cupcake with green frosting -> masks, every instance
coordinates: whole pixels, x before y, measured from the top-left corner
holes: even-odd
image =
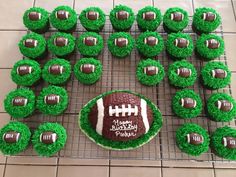
[[[87,85],[93,84],[99,80],[102,74],[102,65],[100,61],[93,58],[82,58],[75,64],[74,68],[74,72],[75,76],[79,81],[80,82],[84,84],[89,84]]]
[[[213,149],[214,153],[220,157],[230,160],[236,160],[236,129],[227,126],[223,126],[225,127],[217,128],[215,131],[211,136],[211,148]]]
[[[150,31],[155,31],[161,23],[162,19],[161,11],[159,9],[152,6],[147,6],[139,10],[136,18],[138,25],[139,29],[141,29],[143,31],[149,30]]]
[[[233,120],[236,116],[236,103],[234,99],[229,95],[225,93],[213,93],[207,101],[207,112],[211,119],[218,122],[227,122]]]
[[[23,22],[26,27],[30,30],[37,33],[43,33],[47,31],[49,27],[49,14],[45,9],[38,7],[33,7],[27,10],[26,10],[23,16]]]
[[[202,68],[201,73],[201,78],[204,86],[205,86],[210,89],[217,89],[226,87],[231,81],[231,72],[227,66],[221,62],[209,62]]]
[[[80,53],[84,56],[92,57],[95,56],[99,55],[104,47],[104,42],[102,36],[94,32],[86,32],[81,35],[80,35],[78,39],[78,43],[77,46]]]
[[[42,89],[37,99],[37,107],[41,113],[48,115],[59,115],[63,113],[67,108],[68,104],[68,96],[67,92],[64,88],[56,86],[49,86],[47,87]]]
[[[50,37],[48,41],[48,47],[49,51],[57,56],[62,58],[66,58],[70,56],[69,55],[73,53],[75,49],[75,37],[70,34],[59,32],[57,32]]]
[[[148,32],[141,33],[137,39],[136,43],[139,53],[146,57],[154,57],[161,53],[164,47],[164,42],[162,37],[156,32],[152,32],[146,31]]]
[[[77,15],[75,11],[71,7],[67,6],[58,6],[58,7],[54,9],[50,16],[50,22],[52,26],[60,31],[67,32],[73,32],[71,31],[75,30],[77,23]]]
[[[204,59],[208,61],[216,58],[221,56],[224,52],[224,42],[222,38],[216,35],[212,34],[203,34],[197,39],[196,44],[196,50],[199,55]]]
[[[135,43],[135,41],[131,35],[125,32],[116,32],[111,34],[108,40],[108,48],[112,55],[118,57],[118,58],[122,58],[127,56],[130,55],[130,54],[134,47]]]
[[[87,31],[91,31],[98,32],[102,30],[105,24],[106,18],[106,17],[103,11],[98,7],[89,7],[85,9],[80,13],[80,14],[79,18],[82,25]]]
[[[184,30],[187,26],[189,21],[188,12],[184,10],[181,8],[178,7],[168,8],[164,15],[163,20],[163,24],[165,31],[170,32],[180,32]]]
[[[33,91],[27,88],[20,88],[12,91],[7,94],[4,100],[4,107],[6,112],[14,118],[17,119],[21,119],[26,117],[30,115],[34,112],[35,108],[35,95]]]
[[[23,56],[34,59],[38,59],[43,57],[46,53],[46,48],[47,44],[45,38],[43,36],[36,33],[31,33],[22,37],[22,38],[18,44],[19,49]]]
[[[55,58],[50,60],[44,65],[44,67],[42,71],[42,78],[47,82],[51,84],[53,84],[58,85],[63,84],[70,78],[71,72],[71,67],[70,62],[64,59]]]
[[[28,147],[31,135],[31,132],[29,128],[24,124],[20,122],[11,122],[7,124],[0,130],[0,150],[3,154],[8,155],[15,155],[23,151]]]
[[[173,33],[169,34],[167,39],[166,46],[167,53],[174,59],[181,59],[189,57],[192,55],[193,49],[194,48],[192,39],[190,35],[188,34],[180,33],[181,32],[177,33]]]
[[[63,148],[65,144],[67,139],[67,135],[66,130],[63,126],[57,123],[42,123],[34,133],[32,137],[32,142],[34,150],[36,151],[39,156],[42,156],[49,157],[53,155],[59,151]]]
[[[210,139],[208,133],[205,129],[198,125],[193,123],[186,123],[184,124],[176,130],[176,143],[179,149],[184,152],[190,155],[195,156],[199,156],[203,153],[208,151],[210,142]]]
[[[192,24],[194,29],[199,33],[209,33],[214,31],[221,23],[221,18],[218,12],[212,8],[202,7],[204,8],[197,8],[193,16],[193,24]]]
[[[139,82],[143,84],[143,85],[152,86],[157,84],[161,82],[163,79],[165,75],[164,68],[159,61],[154,60],[150,59],[146,59],[148,60],[141,60],[138,64],[136,72],[137,80],[138,78]]]
[[[196,117],[201,113],[202,109],[202,104],[201,97],[196,93],[192,90],[186,89],[182,89],[184,90],[179,91],[178,90],[172,99],[172,109],[175,114],[179,117],[185,119],[190,119]]]
[[[110,15],[110,20],[112,25],[115,30],[120,31],[127,31],[131,28],[133,23],[134,23],[135,18],[134,13],[132,9],[126,6],[122,5],[118,5],[113,9],[111,10]]]
[[[194,85],[195,82],[197,78],[197,72],[194,66],[194,65],[189,62],[185,60],[180,60],[182,61],[177,61],[170,65],[168,69],[168,78],[171,85],[182,88],[188,87]]]
[[[33,60],[25,59],[24,60],[20,60],[14,64],[14,65],[11,71],[11,77],[12,81],[16,83],[17,85],[26,86],[31,86],[37,82],[41,77],[41,69],[39,63]]]

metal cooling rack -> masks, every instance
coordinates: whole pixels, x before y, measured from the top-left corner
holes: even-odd
[[[203,126],[210,134],[218,127],[225,125],[229,125],[235,128],[235,121],[227,123],[217,123],[212,121],[207,118],[205,109],[199,117],[189,120],[180,119],[173,114],[171,110],[171,98],[174,96],[175,92],[179,90],[169,85],[167,77],[157,86],[148,87],[140,84],[137,80],[135,74],[137,64],[141,58],[136,49],[132,51],[131,55],[123,59],[118,59],[110,54],[107,47],[107,40],[110,34],[114,32],[108,18],[104,28],[100,34],[103,36],[105,49],[97,58],[103,63],[103,73],[101,78],[96,84],[89,86],[84,85],[78,82],[72,73],[71,78],[64,87],[67,91],[70,99],[68,109],[63,115],[57,116],[46,116],[36,111],[35,115],[23,120],[32,129],[37,128],[40,123],[47,122],[56,122],[60,123],[67,129],[68,139],[65,147],[55,156],[60,157],[65,157],[85,159],[94,159],[98,158],[105,159],[118,159],[141,160],[176,160],[218,162],[230,162],[214,155],[210,150],[199,157],[193,157],[181,152],[177,147],[175,141],[175,130],[181,125],[186,122],[193,122]],[[104,149],[89,140],[79,129],[77,122],[78,114],[83,105],[87,103],[92,98],[104,92],[118,89],[127,89],[144,95],[158,105],[164,119],[163,126],[159,134],[151,141],[138,149],[126,151],[113,151]],[[198,78],[195,85],[190,88],[201,95],[204,104],[212,92],[225,92],[231,94],[231,90],[230,86],[223,89],[213,91],[203,88]],[[164,67],[167,73],[168,66],[173,62],[167,55],[164,50],[161,54],[156,57]],[[186,59],[195,65],[198,75],[205,63],[194,54],[190,58]],[[184,31],[192,36],[194,44],[198,36],[191,29],[192,20],[190,19],[189,25]],[[130,31],[131,35],[135,38],[140,34],[136,21]],[[77,50],[70,58],[72,67],[76,61],[82,57]],[[82,33],[86,31],[79,23],[73,35],[77,38]],[[18,156],[36,156],[31,145],[27,150]],[[32,88],[38,96],[41,89],[48,84],[42,81],[40,84]],[[39,61],[42,66],[50,59],[55,56],[49,53],[47,57]],[[161,24],[157,31],[166,39],[167,36]],[[51,27],[49,31],[45,34],[45,38],[49,37],[57,31]],[[223,37],[222,25],[214,32],[219,36]],[[227,65],[226,54],[215,60],[223,62]]]

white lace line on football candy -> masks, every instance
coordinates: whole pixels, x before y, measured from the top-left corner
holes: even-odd
[[[194,139],[192,140],[199,141],[200,141],[200,137],[196,136],[191,137]],[[191,139],[190,134],[187,134],[187,142],[190,143]],[[204,138],[205,137],[201,136],[202,138],[203,143],[204,142]]]
[[[98,114],[98,118],[96,128],[96,132],[101,135],[102,135],[103,124],[104,112],[103,99],[101,98],[97,100],[97,106]]]
[[[46,135],[42,133],[41,135],[40,133],[40,142],[42,142],[44,140],[48,140],[52,139],[52,142],[56,142],[57,136],[57,134],[55,133],[50,134],[52,135]]]
[[[110,107],[109,105],[109,116],[113,116],[115,114],[116,117],[119,117],[121,112],[121,116],[124,117],[126,116],[126,113],[128,113],[128,116],[131,116],[131,114],[135,114],[133,115],[136,116],[138,115],[138,107],[136,106],[135,105],[132,109],[131,104],[126,105],[129,107],[125,107],[127,106],[123,104],[123,106],[122,104],[120,109],[118,106],[115,106],[114,110],[111,105]]]
[[[231,102],[226,102],[219,100],[217,102],[217,106],[219,110],[220,110],[222,106],[226,107],[230,107],[230,112],[233,108],[233,104],[229,103]]]
[[[146,66],[148,67],[144,67],[144,73],[147,74],[147,71],[155,71],[155,74],[159,73],[158,72],[158,67],[154,66]]]
[[[92,72],[96,71],[95,70],[95,66],[92,64],[84,64],[80,66],[80,71],[83,72],[83,68],[92,68]]]
[[[233,139],[229,140],[229,142],[227,141],[227,137],[223,137],[223,144],[225,148],[228,144],[231,145],[235,145],[236,141],[235,143],[235,140],[231,140]]]

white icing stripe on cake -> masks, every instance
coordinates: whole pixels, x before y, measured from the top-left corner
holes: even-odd
[[[121,116],[124,117],[125,117],[127,112],[128,116],[131,116],[129,115],[134,114],[134,116],[137,116],[138,114],[138,107],[136,106],[132,107],[130,104],[126,105],[129,107],[125,107],[127,106],[123,104],[123,106],[122,104],[120,109],[118,106],[115,106],[115,108],[112,108],[112,106],[109,106],[109,116],[113,116],[115,114],[116,117],[119,117],[121,112]]]
[[[103,126],[104,112],[103,99],[101,98],[97,100],[97,106],[98,114],[98,118],[96,128],[96,132],[101,135],[102,135]]]
[[[145,133],[147,133],[149,129],[149,124],[147,116],[147,105],[145,100],[141,99],[141,107],[140,105],[141,109],[141,114],[145,128]]]

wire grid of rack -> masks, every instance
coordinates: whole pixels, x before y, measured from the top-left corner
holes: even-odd
[[[65,113],[59,116],[47,116],[36,111],[33,115],[28,118],[23,120],[31,129],[37,128],[41,122],[56,122],[60,123],[66,128],[68,136],[67,142],[64,148],[54,156],[61,157],[67,157],[85,159],[118,159],[141,160],[177,160],[219,162],[230,162],[218,157],[210,150],[199,157],[193,157],[181,152],[177,147],[175,141],[175,133],[177,128],[185,122],[193,122],[198,124],[207,129],[210,134],[218,127],[225,125],[229,125],[235,128],[235,121],[224,123],[218,123],[211,121],[207,117],[204,109],[199,117],[188,120],[180,119],[174,115],[171,109],[171,99],[177,90],[180,90],[169,85],[167,76],[159,85],[150,87],[144,86],[139,83],[135,75],[136,67],[137,63],[142,59],[136,49],[132,51],[131,55],[123,59],[119,59],[111,55],[107,47],[107,41],[110,34],[114,32],[111,24],[107,17],[106,23],[103,30],[99,33],[104,37],[104,48],[98,59],[103,63],[103,73],[101,78],[96,84],[88,86],[78,82],[72,73],[71,77],[64,87],[67,91],[70,99],[68,108]],[[124,89],[133,91],[144,95],[158,105],[163,117],[163,127],[157,136],[148,143],[138,149],[126,151],[115,151],[103,149],[91,141],[79,130],[78,123],[78,114],[83,105],[87,103],[92,98],[104,92],[119,89]],[[231,90],[230,86],[223,89],[213,91],[202,87],[199,78],[191,89],[200,94],[204,105],[211,93],[216,92],[223,92],[231,94]],[[156,56],[156,59],[159,60],[167,72],[168,66],[174,61],[169,58],[164,50],[160,55]],[[193,55],[187,59],[197,68],[198,76],[205,63],[193,53]],[[190,22],[184,32],[190,34],[195,44],[197,36],[193,31],[191,25],[192,19],[190,16]],[[77,50],[69,59],[72,66],[82,57]],[[17,156],[37,156],[31,145],[26,151]],[[42,81],[36,86],[32,87],[37,96],[41,89],[49,84]],[[136,21],[130,31],[131,35],[135,38],[140,34]],[[73,34],[76,38],[86,30],[78,23],[76,30]],[[157,30],[166,41],[167,34],[161,25]],[[39,61],[42,67],[45,62],[54,57],[50,52],[47,57]],[[49,32],[45,33],[46,40],[57,30],[50,28]],[[221,26],[214,32],[223,38],[223,30]],[[225,54],[215,60],[227,63]]]

